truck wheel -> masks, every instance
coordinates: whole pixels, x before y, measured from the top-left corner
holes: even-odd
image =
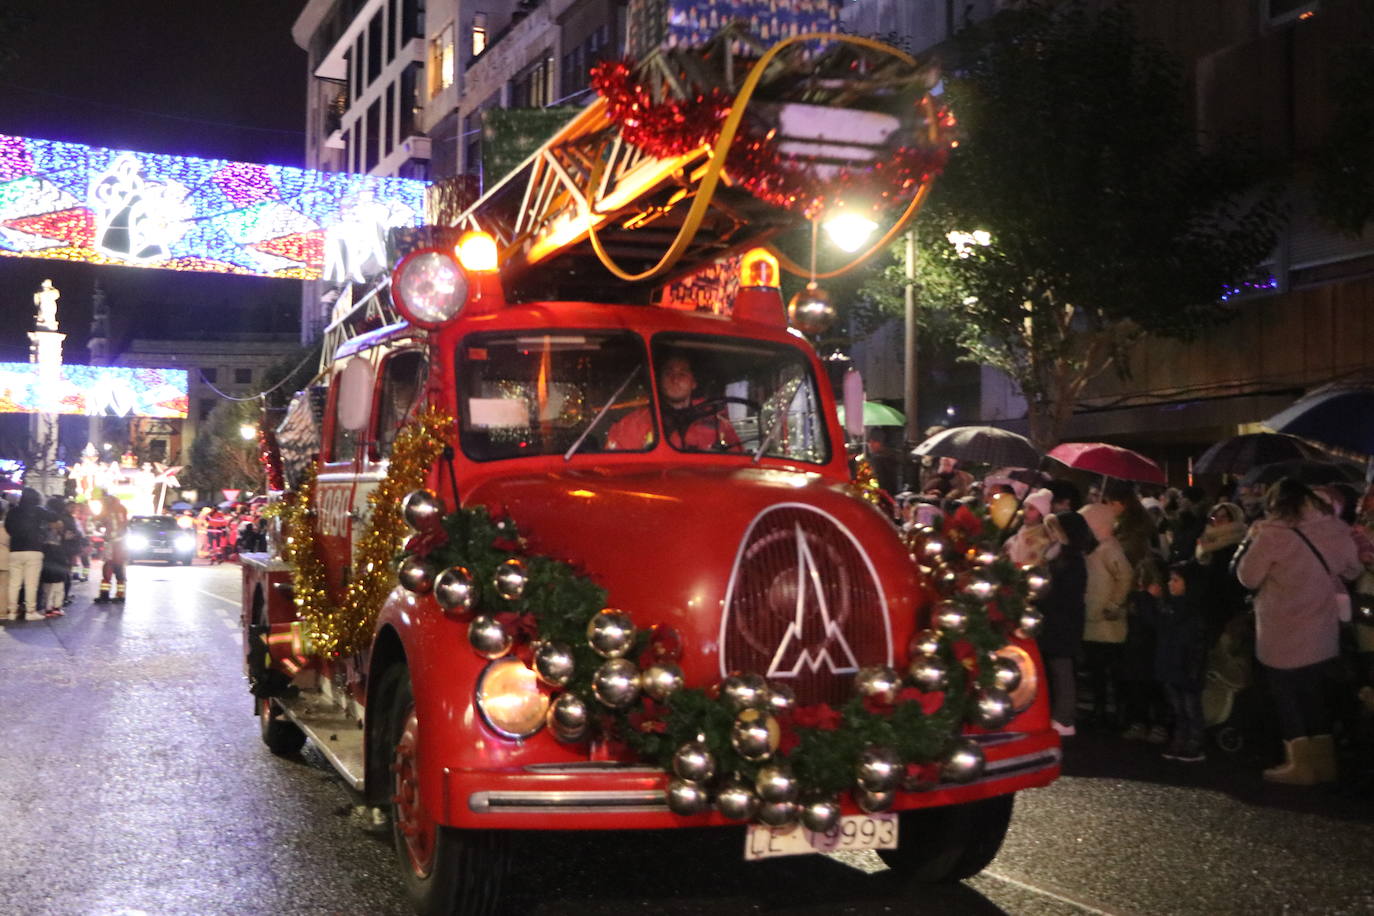
[[[1002,845],[1012,814],[1014,795],[1010,794],[975,802],[900,813],[899,848],[892,850],[878,850],[879,857],[903,880],[915,884],[950,883],[959,881],[979,873],[993,860]]]
[[[262,739],[264,743],[273,754],[279,756],[291,756],[300,752],[306,740],[305,734],[296,724],[285,718],[272,700],[265,698],[255,698]]]
[[[386,759],[390,760],[392,832],[403,882],[416,911],[424,916],[479,916],[496,912],[508,863],[508,847],[505,836],[492,831],[461,830],[437,824],[432,800],[421,796],[418,751],[419,726],[408,669],[402,664],[387,670],[377,692],[385,715],[380,733],[387,747]]]

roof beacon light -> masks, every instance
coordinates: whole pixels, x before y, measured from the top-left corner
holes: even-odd
[[[430,329],[436,328],[458,315],[467,300],[469,292],[469,278],[452,254],[442,250],[430,248],[418,250],[406,256],[395,268],[392,278],[392,295],[397,307],[409,322],[419,327]]]
[[[780,272],[777,258],[764,248],[753,248],[744,255],[741,262],[741,285],[745,287],[755,287],[778,288]]]
[[[470,273],[482,273],[493,272],[498,269],[498,252],[496,243],[493,237],[487,233],[479,231],[469,231],[460,238],[456,249],[459,261],[464,269]]]

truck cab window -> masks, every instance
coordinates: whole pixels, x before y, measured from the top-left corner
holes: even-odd
[[[427,364],[424,354],[419,351],[408,351],[393,355],[385,363],[383,369],[383,381],[376,428],[377,457],[388,457],[395,439],[399,431],[410,418],[424,388],[427,372]]]
[[[621,416],[648,405],[648,371],[644,341],[630,332],[536,330],[471,335],[458,347],[458,374],[460,381],[461,442],[464,453],[477,461],[565,453],[575,445],[578,455],[606,450],[606,433]],[[653,447],[658,436],[651,423],[630,448],[639,452]]]

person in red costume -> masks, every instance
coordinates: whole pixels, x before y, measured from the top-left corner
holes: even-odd
[[[739,437],[729,420],[700,397],[693,397],[697,384],[691,364],[685,356],[673,355],[664,360],[657,373],[665,439],[675,448],[686,451],[739,451],[741,447]],[[650,409],[646,406],[635,410],[615,423],[608,432],[606,448],[613,450],[641,450],[652,444],[654,432]]]
[[[125,601],[127,552],[125,542],[125,536],[128,525],[128,514],[118,499],[107,494],[101,500],[102,510],[93,520],[97,530],[104,530],[105,558],[102,565],[101,580],[95,602],[116,601]]]

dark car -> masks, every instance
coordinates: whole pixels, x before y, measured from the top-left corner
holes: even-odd
[[[190,565],[196,554],[196,539],[193,531],[178,527],[176,519],[168,516],[136,516],[130,519],[125,541],[129,563],[145,561],[164,561],[170,564]]]

